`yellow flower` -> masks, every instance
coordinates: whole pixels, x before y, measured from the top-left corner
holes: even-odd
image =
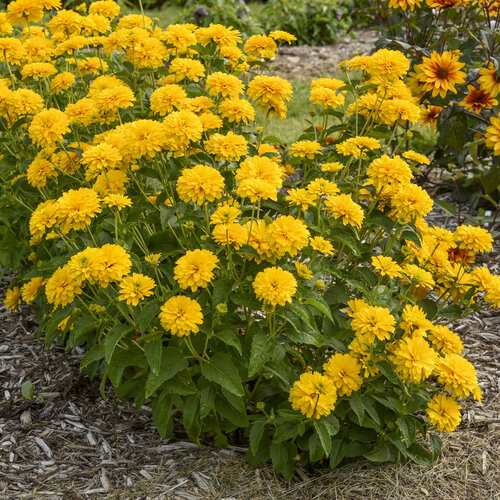
[[[56,142],[62,142],[64,134],[70,131],[69,124],[70,122],[67,116],[61,111],[52,107],[51,109],[44,109],[35,115],[29,127],[29,134],[34,143],[39,146],[48,148],[54,146]]]
[[[232,161],[239,160],[241,156],[248,154],[248,145],[244,136],[235,134],[230,131],[225,135],[218,133],[212,134],[204,144],[207,152],[214,155],[217,161],[223,161],[221,160]]]
[[[27,283],[23,285],[21,291],[23,300],[28,304],[30,304],[34,301],[42,287],[45,282],[45,278],[40,277],[33,278]]]
[[[51,84],[51,89],[57,96],[63,90],[67,89],[74,83],[76,78],[74,74],[70,72],[63,72],[58,74],[52,79]]]
[[[449,354],[460,354],[463,350],[463,344],[459,336],[451,331],[447,326],[441,325],[432,325],[429,335],[429,339],[432,343],[433,347],[443,355],[446,356]]]
[[[316,87],[311,89],[310,100],[315,104],[322,104],[324,109],[332,108],[336,108],[344,105],[345,99],[344,95],[328,88],[322,87]]]
[[[338,153],[344,156],[352,156],[358,158],[363,155],[365,150],[379,149],[381,147],[380,143],[377,139],[370,137],[364,137],[360,136],[358,137],[350,138],[337,145],[336,149]]]
[[[493,239],[490,233],[484,228],[467,225],[461,225],[455,230],[454,237],[456,241],[461,243],[464,247],[475,252],[491,252],[493,244]]]
[[[31,186],[40,188],[46,185],[48,179],[54,177],[58,175],[56,165],[39,155],[35,159],[29,166],[27,172],[27,181]]]
[[[269,242],[273,253],[278,259],[287,253],[292,256],[296,255],[298,251],[305,247],[308,243],[309,236],[309,232],[306,226],[302,221],[290,216],[280,216],[273,221],[269,226]]]
[[[327,377],[317,372],[306,372],[301,375],[299,380],[294,383],[290,391],[289,401],[292,403],[292,408],[299,411],[308,418],[318,419],[331,413],[334,409],[337,398],[337,393],[333,381]]]
[[[335,218],[342,218],[343,225],[352,225],[360,229],[364,219],[364,215],[362,207],[353,201],[350,194],[339,194],[341,195],[327,197],[325,201],[325,210],[333,214]]]
[[[428,422],[436,426],[437,430],[440,431],[453,432],[460,423],[461,421],[461,406],[457,403],[455,398],[450,398],[441,393],[434,396],[432,400],[429,402],[426,410]]]
[[[379,158],[372,161],[367,168],[366,174],[371,184],[378,190],[387,185],[396,185],[401,183],[405,184],[409,183],[413,176],[409,165],[397,155],[393,159],[384,154]]]
[[[389,309],[383,307],[367,305],[352,313],[351,327],[355,332],[357,337],[364,340],[366,343],[370,344],[374,342],[376,338],[380,340],[386,340],[390,339],[390,335],[395,331],[395,319],[390,313]]]
[[[127,304],[137,306],[140,300],[153,294],[154,287],[156,286],[154,280],[147,276],[138,273],[134,273],[130,276],[126,276],[119,285],[120,289],[120,293],[118,297],[119,301],[126,301]]]
[[[21,75],[23,80],[29,77],[33,78],[35,80],[42,78],[46,78],[57,73],[57,70],[53,64],[45,62],[36,62],[24,65],[21,70]]]
[[[488,92],[482,89],[478,88],[473,85],[468,85],[468,90],[469,94],[459,104],[469,111],[474,112],[478,114],[484,109],[490,109],[498,104],[498,101]]]
[[[374,267],[381,276],[388,276],[389,278],[400,277],[402,272],[402,268],[390,257],[380,256],[373,256],[371,262]]]
[[[205,69],[202,63],[198,60],[187,58],[175,58],[170,62],[169,73],[173,77],[172,81],[168,81],[165,83],[177,83],[181,81],[185,78],[196,81],[205,74]]]
[[[397,80],[405,75],[409,68],[410,64],[408,59],[402,52],[386,49],[381,49],[377,51],[369,58],[366,70],[372,75],[381,78],[389,80]]]
[[[305,157],[311,159],[313,159],[315,155],[321,151],[321,145],[315,141],[304,140],[296,142],[291,145],[289,150],[291,155],[297,157]]]
[[[45,291],[48,303],[52,304],[56,307],[61,306],[63,307],[72,302],[76,298],[74,297],[82,292],[81,285],[81,281],[75,278],[67,266],[57,269],[54,273],[48,280],[45,286]]]
[[[241,42],[240,32],[232,27],[226,27],[220,24],[213,24],[211,23],[209,27],[203,28],[198,28],[195,33],[196,36],[199,42],[204,46],[210,43],[210,41],[214,41],[219,48],[230,46],[235,46]]]
[[[320,236],[318,236],[311,238],[310,243],[310,244],[312,248],[320,253],[327,255],[333,255],[334,253],[333,247],[331,243],[327,240]]]
[[[7,21],[14,26],[21,24],[26,25],[30,23],[37,23],[43,18],[43,8],[40,2],[38,2],[31,0],[17,0],[10,2],[7,6]]]
[[[181,86],[173,84],[167,84],[154,91],[151,95],[150,102],[151,110],[161,116],[165,116],[167,113],[172,112],[175,108],[180,109],[187,99],[187,96],[184,90]]]
[[[302,188],[291,188],[288,192],[285,198],[290,204],[294,204],[298,206],[302,211],[306,211],[309,206],[313,206],[315,204],[316,194],[312,193],[306,189]]]
[[[254,100],[265,107],[275,104],[280,104],[283,100],[287,101],[290,100],[292,93],[292,87],[289,82],[279,77],[263,75],[258,75],[248,84],[248,95]]]
[[[125,275],[129,274],[132,264],[131,258],[122,246],[114,244],[105,244],[100,248],[104,257],[103,270],[95,277],[99,285],[104,288],[108,286],[111,282],[120,281]]]
[[[161,253],[156,253],[152,254],[149,254],[144,257],[145,261],[149,264],[153,266],[155,266],[157,265],[161,258]]]
[[[113,195],[124,195],[126,191],[126,187],[125,186],[129,179],[126,173],[122,170],[114,169],[106,172],[102,172],[97,178],[93,188],[100,196]],[[111,197],[108,201],[112,201]]]
[[[226,203],[222,204],[219,204],[219,206],[211,216],[210,221],[212,224],[217,225],[230,224],[236,222],[237,218],[241,213],[241,210],[237,206],[230,203]]]
[[[119,15],[120,11],[120,5],[112,0],[99,0],[91,3],[89,7],[89,14],[96,14],[112,19]]]
[[[296,270],[297,276],[301,279],[307,280],[311,278],[313,275],[312,271],[308,268],[306,264],[297,261],[297,262],[294,263]]]
[[[422,337],[417,335],[412,337],[402,340],[397,343],[393,353],[390,357],[395,366],[394,371],[399,374],[404,381],[408,381],[414,383],[420,383],[431,375],[437,364],[438,358],[436,353]]]
[[[493,154],[496,156],[500,155],[500,117],[496,117],[492,116],[490,120],[491,125],[486,128],[486,132],[485,136],[486,140],[485,142],[487,146],[493,148]]]
[[[7,309],[11,311],[15,311],[19,308],[21,301],[21,288],[18,286],[14,286],[8,289],[7,289],[3,303]]]
[[[279,30],[274,30],[269,33],[269,37],[270,37],[277,41],[284,42],[288,43],[289,45],[292,41],[296,41],[297,39],[295,36],[285,31]]]
[[[203,249],[188,250],[185,255],[177,260],[174,270],[174,277],[182,289],[190,288],[193,293],[199,288],[205,288],[209,282],[213,280],[213,272],[219,261],[215,254],[209,250]]]
[[[204,165],[197,165],[192,168],[183,170],[177,182],[176,190],[179,195],[180,199],[186,202],[192,201],[199,205],[203,205],[206,201],[211,202],[222,196],[224,188],[224,179],[220,173],[212,167]]]
[[[492,97],[496,97],[500,92],[500,78],[497,74],[497,70],[492,62],[488,62],[487,65],[479,70],[479,75],[478,82],[481,88],[482,89],[491,94]]]
[[[238,249],[248,242],[248,227],[247,227],[235,222],[227,224],[217,224],[212,231],[212,235],[214,240],[217,244],[226,246],[231,245]]]
[[[165,127],[160,123],[153,120],[141,119],[126,124],[124,130],[128,137],[129,147],[134,158],[137,159],[144,157],[151,159],[166,146],[167,137]]]
[[[252,285],[258,299],[262,301],[266,304],[274,306],[278,305],[285,306],[287,302],[291,303],[297,287],[297,283],[293,275],[289,272],[280,268],[274,267],[269,267],[258,273]]]
[[[432,209],[434,201],[422,187],[414,184],[403,184],[394,191],[391,197],[391,205],[393,209],[390,214],[396,216],[402,221],[415,220],[426,216]]]
[[[449,354],[441,359],[437,368],[438,382],[444,385],[444,389],[451,392],[455,397],[464,398],[471,394],[477,401],[482,399],[481,389],[479,387],[476,372],[472,364],[466,359],[456,354]]]
[[[418,164],[423,164],[428,165],[430,164],[430,160],[424,155],[416,152],[412,150],[408,150],[402,154],[403,157],[412,161],[413,161]]]
[[[77,190],[72,189],[64,193],[57,201],[57,220],[63,233],[68,233],[71,229],[75,230],[79,230],[83,229],[90,224],[92,218],[101,212],[100,200],[98,195],[94,190],[86,188],[81,188]]]
[[[311,193],[317,197],[327,196],[331,195],[335,195],[339,193],[339,189],[337,184],[322,178],[318,177],[312,181],[307,185],[307,190]]]
[[[209,75],[206,79],[206,87],[210,95],[218,96],[219,94],[224,97],[237,97],[243,90],[243,82],[238,78],[236,76],[221,72],[216,72]]]
[[[162,327],[176,336],[186,336],[199,331],[199,327],[203,322],[203,316],[200,304],[196,300],[180,295],[172,297],[163,304],[159,316]]]
[[[85,281],[85,280],[92,284],[96,283],[105,268],[106,259],[103,251],[99,248],[88,247],[83,250],[71,257],[71,258],[65,267],[70,271],[73,278],[81,282]]]
[[[244,51],[250,56],[257,57],[261,57],[265,59],[270,59],[275,56],[275,52],[277,48],[277,46],[273,38],[262,34],[258,34],[249,37],[244,46]]]
[[[114,167],[121,162],[122,156],[119,151],[119,150],[107,143],[103,143],[98,145],[87,148],[83,153],[81,159],[81,163],[88,166],[88,172],[87,178],[93,178],[103,171]]]
[[[104,197],[104,202],[107,207],[115,208],[122,211],[123,208],[132,206],[132,201],[129,197],[122,194],[114,193],[110,193]]]
[[[227,118],[230,123],[235,122],[242,122],[246,124],[255,119],[255,110],[249,101],[235,97],[222,101],[219,105],[219,110],[220,114],[223,118]]]
[[[400,8],[405,11],[408,7],[409,7],[412,12],[414,11],[415,7],[420,7],[422,0],[389,0],[389,7],[392,8]],[[386,0],[381,0],[384,1]]]
[[[362,367],[356,358],[349,354],[335,353],[323,366],[325,375],[332,380],[337,390],[338,396],[350,396],[354,392],[360,389],[363,381],[361,374]]]
[[[443,99],[448,91],[456,93],[455,85],[464,83],[466,75],[466,73],[459,70],[465,66],[465,63],[459,62],[459,56],[452,51],[446,51],[441,54],[433,52],[430,57],[423,57],[423,63],[415,66],[418,80],[422,83],[425,91],[432,91],[432,96],[440,95]]]
[[[321,170],[324,172],[330,172],[334,173],[344,168],[343,164],[339,162],[326,162],[328,163],[323,163],[321,166]]]

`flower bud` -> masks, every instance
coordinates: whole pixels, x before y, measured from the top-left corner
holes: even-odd
[[[228,312],[228,308],[226,304],[218,304],[216,307],[217,312],[222,315],[227,313]]]

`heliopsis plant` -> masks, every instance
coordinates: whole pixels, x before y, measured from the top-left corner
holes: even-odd
[[[1,264],[18,272],[3,300],[7,309],[17,310],[23,302],[35,308],[47,345],[82,346],[87,350],[80,363],[91,377],[100,376],[102,393],[109,384],[120,398],[133,398],[138,407],[148,402],[160,436],[173,436],[182,425],[192,442],[225,444],[243,440],[250,464],[271,460],[276,470],[290,478],[299,462],[338,465],[347,457],[362,456],[374,461],[410,459],[428,463],[439,454],[439,438],[425,439],[429,429],[451,432],[461,421],[461,399],[482,397],[474,367],[464,356],[462,340],[453,330],[453,319],[500,305],[500,278],[475,262],[477,255],[493,250],[493,236],[483,228],[463,224],[453,231],[426,222],[434,199],[417,184],[420,166],[433,160],[406,145],[420,118],[415,83],[438,95],[463,84],[461,56],[453,52],[424,60],[415,79],[405,54],[387,49],[343,62],[346,79],[319,78],[311,86],[311,120],[303,134],[289,146],[266,134],[267,120],[284,118],[293,92],[290,82],[263,70],[292,35],[282,32],[252,37],[243,45],[239,31],[220,25],[198,28],[190,24],[160,27],[145,15],[120,15],[120,6],[112,0],[93,1],[87,11],[62,10],[46,2],[15,0],[8,5],[1,36],[0,124],[5,141],[1,140]],[[490,68],[481,74],[493,93]],[[257,127],[256,108],[265,116]]]

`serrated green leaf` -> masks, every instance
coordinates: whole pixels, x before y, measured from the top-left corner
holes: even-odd
[[[146,391],[146,398],[150,397],[164,382],[174,377],[178,373],[188,367],[188,363],[181,351],[173,347],[163,347],[162,352],[160,369],[157,375],[151,371],[146,382],[145,393]]]
[[[256,420],[252,425],[249,433],[250,449],[253,455],[257,454],[261,440],[265,430],[266,422],[265,420]]]
[[[161,338],[157,338],[150,342],[146,343],[144,346],[144,351],[150,368],[155,375],[158,375],[160,370],[161,364],[162,353],[163,343]]]
[[[203,363],[201,369],[202,375],[207,379],[223,387],[232,393],[238,396],[244,396],[244,391],[240,375],[229,355],[224,353],[217,353],[208,361]]]
[[[134,329],[121,324],[117,324],[106,335],[104,341],[105,359],[108,364],[110,362],[116,347],[118,343],[122,338]]]
[[[253,338],[250,353],[250,357],[248,371],[248,375],[251,379],[258,372],[273,355],[276,345],[276,341],[269,336],[266,332],[258,332]]]
[[[330,455],[331,447],[331,439],[328,427],[320,420],[316,420],[313,424],[316,433],[318,437],[326,456]]]

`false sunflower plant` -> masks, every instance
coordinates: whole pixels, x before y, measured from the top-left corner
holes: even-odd
[[[460,399],[482,397],[474,367],[463,355],[463,344],[450,322],[468,314],[500,305],[500,277],[473,263],[476,255],[492,250],[493,238],[484,228],[464,224],[453,231],[426,223],[434,201],[414,180],[429,158],[407,148],[405,138],[420,119],[420,109],[407,82],[410,63],[403,53],[385,49],[344,62],[345,79],[319,78],[311,84],[312,121],[292,145],[266,134],[266,123],[271,117],[285,118],[292,85],[270,71],[281,46],[294,36],[280,31],[243,40],[237,30],[217,24],[201,28],[188,24],[161,27],[144,15],[122,15],[118,4],[109,0],[93,2],[87,9],[63,10],[58,0],[14,0],[0,16],[0,63],[4,77],[0,82],[1,170],[1,262],[18,273],[5,296],[5,305],[14,311],[22,301],[34,306],[46,345],[85,346],[81,366],[92,377],[100,377],[103,396],[109,383],[119,397],[150,405],[160,436],[171,436],[180,424],[194,443],[247,442],[250,464],[271,460],[276,470],[290,478],[298,464],[328,463],[333,468],[349,457],[363,456],[374,461],[411,459],[427,464],[439,454],[440,440],[430,429],[450,432],[461,422]],[[256,127],[257,112],[265,116],[262,127]]]

